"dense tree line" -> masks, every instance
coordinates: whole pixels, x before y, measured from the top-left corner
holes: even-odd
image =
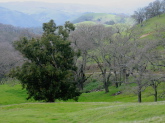
[[[145,38],[139,38],[142,33],[141,27],[132,27],[121,25],[116,25],[112,27],[106,27],[102,25],[92,25],[82,24],[77,27],[75,31],[71,33],[70,38],[73,44],[73,47],[79,48],[81,52],[81,58],[78,59],[78,67],[84,69],[82,70],[84,77],[89,77],[85,73],[87,70],[85,66],[86,65],[91,63],[96,64],[97,72],[99,69],[99,76],[101,75],[102,80],[104,88],[106,93],[109,92],[109,86],[115,85],[117,87],[124,85],[134,92],[138,97],[138,102],[142,102],[142,92],[149,86],[153,87],[154,91],[155,101],[157,101],[157,88],[160,83],[164,81],[164,77],[161,70],[162,66],[157,63],[162,64],[164,59],[161,51],[157,50],[158,47],[164,47],[163,38],[163,32],[156,35],[159,39],[154,40],[149,40]],[[80,84],[83,86],[84,81]],[[161,74],[157,74],[158,71]],[[133,84],[135,86],[130,86]]]
[[[153,2],[149,3],[149,5],[143,8],[137,9],[139,10],[134,11],[134,14],[132,16],[135,20],[137,23],[138,24],[142,24],[142,22],[156,16],[160,16],[161,14],[165,13],[165,0],[156,0]]]

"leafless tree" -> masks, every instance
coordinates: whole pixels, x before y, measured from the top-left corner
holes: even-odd
[[[9,72],[11,68],[21,65],[22,61],[23,63],[22,59],[23,60],[20,54],[17,53],[19,52],[16,52],[10,43],[6,42],[0,42],[0,78],[6,77],[4,76]]]
[[[144,7],[145,8],[141,8],[134,12],[135,13],[131,16],[136,20],[137,24],[141,24],[142,26],[142,22],[156,16],[160,17],[161,14],[165,12],[165,1],[156,0],[153,2],[149,3],[149,5]]]
[[[91,36],[94,43],[94,45],[95,49],[89,54],[91,59],[96,63],[101,73],[103,84],[104,84],[104,88],[106,93],[109,92],[109,88],[108,88],[110,84],[110,78],[112,74],[112,53],[108,51],[112,42],[112,35],[115,33],[112,28],[106,28],[105,26],[101,25],[94,25],[92,28],[92,34]]]
[[[154,95],[154,101],[157,102],[158,98],[158,88],[161,83],[165,82],[165,79],[163,78],[165,78],[163,74],[161,73],[149,72],[146,76],[146,77],[148,81],[148,86],[151,86],[153,88],[154,92],[155,93],[151,93],[150,91],[151,95]]]
[[[134,18],[136,20],[137,24],[141,24],[142,26],[142,22],[145,20],[145,10],[142,8],[141,8],[136,11],[134,11],[134,15],[133,13],[132,18]]]
[[[16,27],[9,25],[0,24],[0,33],[1,31],[0,36],[0,78],[4,77],[7,72],[13,67],[15,67],[19,65],[23,62],[23,60],[22,56],[15,51],[12,45],[12,44],[15,40],[19,40],[19,38],[24,37],[30,38],[35,37],[37,37],[38,36],[30,32],[29,31],[28,29]]]
[[[78,25],[75,31],[71,32],[70,37],[69,35],[69,40],[72,41],[72,46],[78,53],[80,50],[81,56],[82,57],[79,57],[75,58],[75,62],[78,68],[76,74],[75,78],[76,80],[74,81],[77,81],[77,85],[80,90],[83,90],[83,86],[84,82],[93,74],[91,74],[88,76],[86,76],[85,71],[86,71],[86,67],[88,59],[88,55],[89,51],[93,48],[93,42],[91,36],[90,36],[93,31],[92,29],[92,25],[88,25],[82,24],[80,25]]]
[[[165,13],[165,0],[162,0],[161,2],[162,12]]]
[[[141,99],[142,91],[147,87],[148,83],[148,79],[147,81],[146,77],[147,76],[149,71],[153,71],[149,68],[149,66],[151,63],[155,63],[157,61],[157,57],[155,53],[156,49],[158,46],[159,42],[154,41],[148,41],[148,39],[144,39],[144,40],[141,39],[134,42],[134,50],[132,50],[132,51],[134,55],[133,59],[129,61],[128,66],[130,67],[130,71],[132,71],[132,75],[134,79],[134,83],[137,85],[136,90],[136,92],[138,96],[138,102],[140,102],[143,100]]]

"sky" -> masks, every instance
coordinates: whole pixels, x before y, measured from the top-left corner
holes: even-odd
[[[74,3],[85,4],[89,4],[104,5],[106,6],[110,5],[112,6],[113,5],[121,6],[125,5],[130,6],[130,5],[135,6],[144,6],[149,5],[147,4],[156,0],[0,0],[0,2],[8,2],[21,1],[19,2],[28,1],[38,1],[42,2],[40,1],[47,2],[62,3]]]
[[[0,0],[0,2],[13,2],[17,1],[21,2],[28,1],[35,1],[46,2],[61,3],[72,3],[85,4],[89,4],[103,6],[110,8],[111,8],[111,10],[115,9],[115,11],[120,10],[120,13],[124,12],[129,13],[131,13],[136,10],[140,8],[142,8],[146,6],[151,2],[156,1],[154,0]]]

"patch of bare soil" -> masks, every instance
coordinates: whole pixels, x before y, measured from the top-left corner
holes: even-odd
[[[141,38],[143,38],[147,36],[152,34],[154,32],[150,32],[150,33],[145,34],[140,37]]]

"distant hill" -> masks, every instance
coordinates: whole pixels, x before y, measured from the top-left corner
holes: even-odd
[[[15,11],[1,7],[0,8],[0,16],[1,20],[0,18],[0,23],[14,25],[12,26],[27,27],[37,27],[41,25],[42,24],[37,21],[31,16],[27,14],[21,12]]]
[[[11,10],[14,11],[18,11],[27,15],[28,15],[34,20],[38,22],[38,25],[42,26],[41,24],[45,22],[47,22],[51,19],[55,20],[55,22],[57,25],[61,25],[65,23],[65,21],[69,21],[74,19],[78,17],[84,13],[85,12],[95,12],[97,9],[97,11],[106,12],[106,11],[105,7],[104,9],[102,8],[98,9],[98,7],[90,5],[71,4],[55,3],[36,2],[31,2],[33,1],[29,2],[14,2],[0,3],[0,6]],[[13,23],[4,23],[7,24],[12,24],[13,26]],[[28,27],[30,26],[25,26]],[[22,26],[21,24],[20,26]]]
[[[79,22],[85,21],[89,19],[88,17],[84,17],[84,13],[112,13],[115,11],[114,10],[108,7],[98,6],[94,5],[76,4],[72,4],[56,3],[36,2],[30,1],[28,2],[8,2],[0,3],[0,7],[1,7],[0,11],[0,15],[1,19],[0,23],[9,24],[16,26],[23,27],[33,27],[42,26],[42,23],[47,22],[51,19],[55,20],[55,22],[57,25],[61,25],[65,23],[65,21],[72,21],[76,23]],[[119,21],[126,21],[125,19],[123,20],[119,18],[118,19],[115,15],[105,14],[96,14],[92,21],[96,22],[99,21],[105,23],[107,23],[106,22],[111,24],[113,22],[108,22],[112,19],[108,19],[111,18],[115,21],[116,24]]]
[[[124,15],[120,14],[121,15],[117,14],[119,15],[114,14],[102,13],[88,13],[84,14],[71,22],[76,23],[80,23],[86,21],[90,22],[89,21],[102,24],[113,25],[119,23],[123,23],[132,24],[133,22],[133,21],[129,16],[122,14]]]

